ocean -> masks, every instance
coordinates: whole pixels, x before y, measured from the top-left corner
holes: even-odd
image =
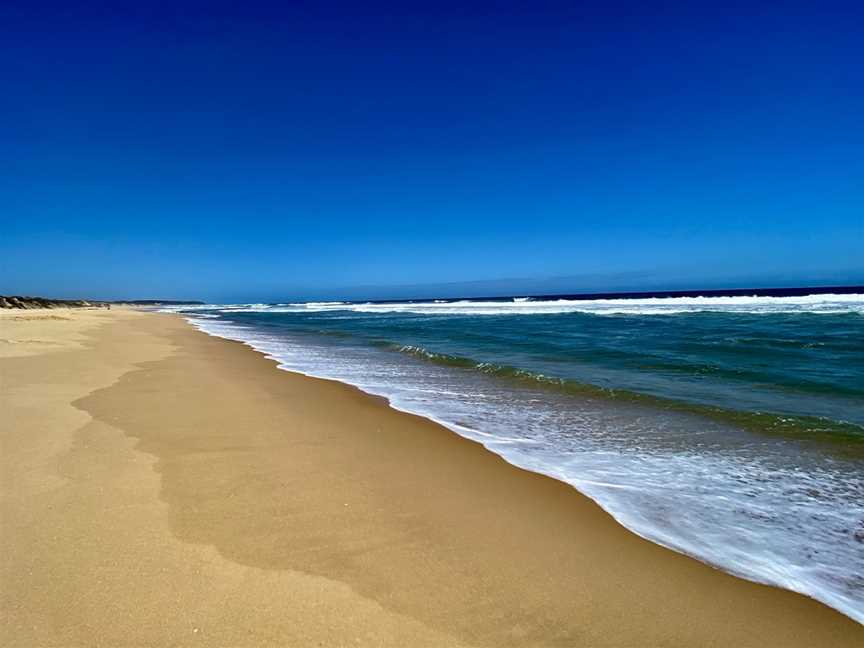
[[[198,328],[212,335],[238,340],[277,360],[284,369],[352,384],[369,393],[386,397],[394,408],[425,416],[482,445],[515,465],[562,480],[587,495],[634,533],[742,577],[807,594],[864,623],[864,292],[811,294],[801,290],[771,295],[736,294],[674,295],[436,300],[411,302],[341,302],[184,306],[163,309],[185,314]]]

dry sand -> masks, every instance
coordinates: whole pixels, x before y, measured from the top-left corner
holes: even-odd
[[[864,627],[805,597],[737,579],[636,537],[567,485],[518,469],[434,423],[390,409],[385,403],[341,384],[289,374],[245,346],[199,334],[177,316],[116,310],[4,312],[0,317],[0,645],[11,647],[62,646],[542,646],[864,646]]]

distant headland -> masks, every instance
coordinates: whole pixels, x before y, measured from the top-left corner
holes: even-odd
[[[204,302],[194,301],[160,300],[156,299],[111,301],[99,300],[65,300],[28,296],[8,296],[0,295],[0,309],[25,309],[84,308],[103,307],[116,304],[137,305],[200,305]]]

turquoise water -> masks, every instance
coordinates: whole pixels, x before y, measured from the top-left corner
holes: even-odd
[[[474,301],[372,304],[307,304],[208,306],[188,311],[194,322],[206,332],[244,341],[279,360],[284,368],[341,380],[390,399],[392,406],[436,419],[518,465],[571,483],[640,535],[740,575],[809,594],[861,621],[864,617],[864,295],[815,295],[799,297],[697,297],[638,299]]]

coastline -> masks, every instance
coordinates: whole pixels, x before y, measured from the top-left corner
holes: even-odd
[[[9,412],[3,434],[2,637],[4,645],[173,645],[193,641],[207,645],[322,645],[853,646],[864,640],[864,627],[825,606],[797,594],[744,581],[637,537],[568,485],[513,466],[476,444],[429,420],[392,409],[380,400],[344,384],[278,370],[275,362],[238,343],[205,335],[177,316],[114,310],[39,322],[37,332],[11,332],[15,354],[2,360],[3,410]]]

